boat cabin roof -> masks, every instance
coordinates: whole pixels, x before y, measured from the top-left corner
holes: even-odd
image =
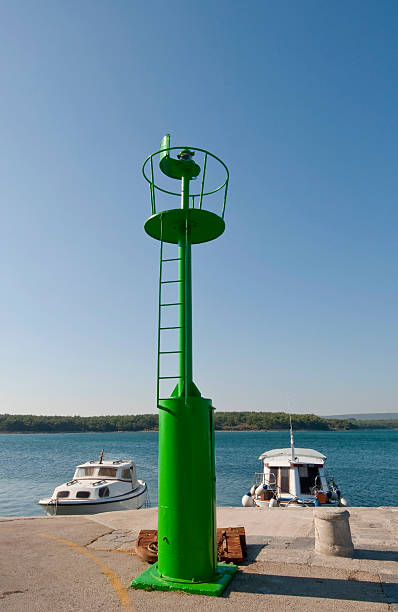
[[[131,467],[135,467],[134,461],[128,460],[104,460],[100,463],[97,459],[97,461],[90,461],[77,465],[77,468],[90,467],[112,467],[117,468],[124,467],[122,468]]]
[[[263,460],[265,464],[271,467],[282,466],[290,466],[292,462],[292,451],[290,447],[289,448],[275,449],[265,452],[259,456],[259,460]],[[326,459],[326,456],[319,452],[312,449],[294,448],[294,464],[312,464],[323,465]]]

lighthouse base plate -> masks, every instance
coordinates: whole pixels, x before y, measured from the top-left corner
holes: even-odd
[[[158,240],[174,244],[178,244],[185,232],[187,227],[191,244],[197,244],[213,240],[220,236],[224,231],[225,227],[225,222],[220,216],[208,210],[196,208],[185,209],[176,209],[166,210],[153,215],[145,222],[145,231],[152,237]]]
[[[154,590],[171,591],[183,591],[193,594],[211,596],[220,596],[231,581],[238,570],[238,566],[231,564],[218,564],[217,567],[215,580],[211,582],[199,582],[175,581],[163,578],[160,574],[158,568],[157,562],[131,581],[130,588],[139,589],[150,591]]]

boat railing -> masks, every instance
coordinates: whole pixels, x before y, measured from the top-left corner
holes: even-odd
[[[276,486],[276,478],[275,474],[271,472],[269,478],[266,478],[264,472],[255,472],[254,477],[254,486],[257,487],[261,484],[266,484],[268,487],[273,488]]]

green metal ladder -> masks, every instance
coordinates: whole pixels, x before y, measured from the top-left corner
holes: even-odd
[[[166,351],[162,350],[162,332],[169,330],[179,330],[186,326],[179,325],[167,326],[162,326],[162,309],[175,307],[179,308],[183,303],[179,301],[173,302],[163,302],[162,289],[164,284],[178,284],[182,282],[182,279],[178,278],[174,280],[163,280],[163,263],[174,261],[181,261],[181,257],[163,258],[163,248],[164,244],[163,237],[163,217],[161,217],[161,228],[160,251],[159,274],[158,303],[158,331],[157,354],[157,407],[160,409],[164,408],[158,403],[162,400],[170,399],[165,397],[160,397],[160,385],[162,380],[173,380],[180,381],[184,379],[186,383],[186,376],[177,375],[165,376],[161,376],[161,359],[162,355],[181,354],[181,349]],[[185,399],[187,402],[187,384],[184,385]],[[188,231],[188,227],[186,222],[186,235]]]

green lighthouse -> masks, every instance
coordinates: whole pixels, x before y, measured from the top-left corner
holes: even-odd
[[[152,215],[145,223],[145,231],[160,242],[159,304],[157,388],[157,406],[159,410],[159,490],[158,513],[158,562],[132,581],[132,588],[179,590],[208,595],[220,595],[237,570],[236,566],[217,564],[216,533],[214,422],[214,410],[210,399],[202,397],[193,379],[192,352],[192,308],[191,245],[207,242],[220,236],[225,228],[224,217],[229,175],[226,165],[210,152],[194,147],[170,147],[170,136],[166,135],[162,141],[160,150],[148,157],[143,166],[144,176],[149,183]],[[225,175],[221,185],[206,191],[206,171],[209,160],[219,165]],[[167,191],[155,182],[155,161],[163,175],[181,182],[181,192]],[[156,196],[158,192],[180,197],[181,207],[156,211]],[[206,210],[203,205],[208,195],[221,195],[219,214]],[[172,355],[176,357],[178,371],[166,376],[162,372],[163,359]],[[171,261],[177,262],[178,277],[165,281],[164,265]],[[175,284],[178,288],[177,297],[171,301],[164,297],[166,285]],[[161,397],[162,382],[174,380],[175,385],[169,397]],[[171,350],[164,350],[164,339],[174,331],[177,345]],[[165,257],[164,243],[179,245],[175,257]],[[197,178],[201,184],[196,193],[190,193],[191,182]],[[196,153],[204,159],[202,169],[193,158]],[[167,320],[173,308],[177,315],[173,325]]]

